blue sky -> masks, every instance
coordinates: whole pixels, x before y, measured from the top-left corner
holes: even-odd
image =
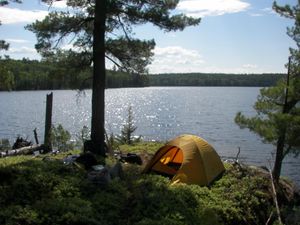
[[[153,62],[149,67],[149,73],[185,72],[260,73],[274,72],[279,73],[286,72],[285,65],[288,59],[290,47],[295,47],[295,43],[286,35],[286,29],[294,24],[292,20],[281,17],[272,11],[272,0],[180,0],[176,12],[182,12],[188,15],[202,18],[200,25],[195,27],[190,27],[181,32],[166,33],[148,24],[134,28],[137,37],[144,39],[155,39],[156,45]],[[2,23],[0,27],[0,38],[10,43],[10,51],[1,51],[0,55],[8,55],[12,58],[20,59],[24,57],[32,59],[40,59],[34,48],[36,41],[35,35],[24,29],[25,25],[43,17],[48,13],[48,7],[37,0],[24,0],[22,4],[11,4],[5,7],[0,7],[0,19]],[[277,0],[278,5],[296,5],[297,0]],[[55,5],[57,10],[64,6],[64,1],[60,1],[59,5]]]

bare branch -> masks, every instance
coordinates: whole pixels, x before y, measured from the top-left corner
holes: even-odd
[[[120,17],[118,14],[117,18],[118,16],[118,20],[121,26],[127,40],[130,41],[131,41],[130,37],[128,35],[123,23],[122,22]]]
[[[111,57],[107,55],[104,56],[118,67],[121,68],[123,68],[123,66],[122,66],[118,63]]]

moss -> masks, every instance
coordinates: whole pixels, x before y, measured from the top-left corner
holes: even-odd
[[[154,154],[159,148],[163,146],[163,143],[159,142],[138,142],[132,145],[120,145],[119,147],[122,152],[141,153]]]

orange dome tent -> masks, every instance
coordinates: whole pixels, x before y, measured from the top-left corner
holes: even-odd
[[[178,183],[178,182],[190,184],[197,184],[203,186],[208,185],[220,175],[225,169],[223,164],[219,156],[210,144],[203,139],[193,135],[182,135],[172,140],[158,150],[151,160],[148,162],[143,171],[145,173],[154,172],[171,177],[172,183]]]

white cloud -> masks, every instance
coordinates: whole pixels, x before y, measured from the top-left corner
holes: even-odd
[[[271,7],[267,7],[267,8],[260,9],[252,12],[248,14],[251,16],[256,17],[271,15],[275,15],[279,17],[281,16],[275,12]]]
[[[66,50],[71,50],[77,52],[79,52],[83,50],[83,49],[77,46],[73,46],[73,43],[71,43],[61,46],[61,49]]]
[[[64,9],[68,7],[67,5],[67,1],[66,0],[63,0],[59,1],[54,1],[53,3],[49,4],[43,3],[43,5],[45,5],[47,7],[60,9]]]
[[[254,64],[245,64],[241,67],[248,69],[256,69],[258,66]]]
[[[235,13],[239,12],[244,11],[250,7],[250,4],[246,2],[239,0],[181,0],[178,5],[178,9],[190,16],[197,17],[214,16],[218,16],[231,13]]]
[[[239,74],[260,73],[264,73],[272,71],[265,68],[265,69],[255,64],[247,63],[238,65],[234,65],[229,67],[223,66],[218,66],[204,60],[202,56],[198,51],[184,48],[180,46],[170,46],[166,47],[156,47],[154,50],[154,55],[152,64],[148,66],[150,74],[167,73],[189,73],[193,72],[206,73],[224,73]]]
[[[61,0],[63,1],[56,1],[52,3],[54,4],[50,5],[55,8],[66,8],[67,6],[67,1],[65,0]]]
[[[259,17],[263,16],[263,14],[257,13],[250,13],[249,15],[253,17]]]
[[[265,8],[260,11],[265,12],[271,14],[276,14],[276,12],[270,7],[266,8]]]
[[[60,47],[64,50],[67,50],[74,49],[73,44],[69,44],[71,43],[67,44],[63,46]]]
[[[22,46],[24,47],[18,48],[9,48],[8,52],[12,54],[35,54],[37,53],[35,49],[30,47]]]
[[[154,50],[154,59],[152,63],[149,67],[150,73],[165,73],[172,72],[170,73],[189,72],[200,72],[200,64],[203,64],[204,62],[199,52],[195,50],[186,49],[182,47],[178,46],[169,46],[167,47],[156,47]]]
[[[16,8],[0,7],[0,20],[2,24],[6,24],[23,23],[31,23],[35,21],[36,20],[42,20],[48,13],[47,11],[35,10],[21,10]]]
[[[9,38],[4,40],[10,43],[15,43],[19,44],[28,43],[29,41],[28,40],[20,39],[15,39]]]

